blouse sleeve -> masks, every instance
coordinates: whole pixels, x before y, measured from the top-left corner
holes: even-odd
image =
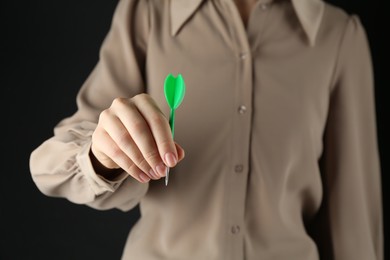
[[[99,61],[79,91],[77,98],[77,111],[71,116],[60,121],[54,128],[54,135],[43,142],[30,155],[30,169],[33,180],[40,191],[47,196],[65,198],[72,202],[79,204],[85,204],[98,209],[106,209],[117,208],[123,210],[129,210],[134,207],[145,194],[148,188],[148,184],[141,184],[124,172],[114,181],[105,180],[94,171],[89,156],[92,134],[96,126],[100,112],[109,106],[115,97],[129,97],[145,91],[144,74],[145,54],[148,31],[148,6],[147,1],[125,0],[120,0],[115,10],[110,29],[102,44],[99,54]]]
[[[373,70],[369,46],[365,31],[357,15],[352,15],[348,22],[339,51],[339,55],[331,91],[328,119],[324,135],[324,152],[320,162],[321,170],[324,183],[324,202],[320,215],[320,231],[318,237],[320,251],[324,259],[347,260],[379,260],[383,259],[381,176],[377,138]]]

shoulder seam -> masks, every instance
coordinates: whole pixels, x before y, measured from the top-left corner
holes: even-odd
[[[329,93],[331,96],[335,87],[337,73],[340,66],[341,60],[341,48],[342,50],[346,40],[347,31],[353,21],[353,20],[356,15],[352,14],[349,15],[344,27],[343,32],[339,40],[337,51],[336,58],[332,74],[330,82],[329,91]]]

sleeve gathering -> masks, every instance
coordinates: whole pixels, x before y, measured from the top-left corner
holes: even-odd
[[[145,194],[148,188],[148,184],[142,184],[129,176],[124,172],[116,181],[109,181],[100,176],[94,171],[89,156],[92,134],[96,126],[100,112],[108,107],[116,97],[130,97],[145,91],[145,68],[146,50],[149,22],[148,1],[128,0],[119,1],[114,13],[110,29],[102,44],[99,53],[99,60],[95,67],[80,89],[77,95],[77,111],[72,115],[60,121],[54,128],[54,133],[52,137],[45,141],[32,152],[30,158],[30,169],[33,180],[40,191],[47,196],[62,197],[78,204],[85,204],[100,210],[115,208],[123,210],[129,210],[134,207]]]

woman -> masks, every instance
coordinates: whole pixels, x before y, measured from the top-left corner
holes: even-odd
[[[55,134],[32,152],[30,163],[32,177],[40,190],[48,196],[66,198],[72,202],[103,210],[116,208],[127,212],[139,203],[142,216],[130,233],[123,254],[122,259],[354,259],[382,259],[382,215],[380,191],[380,170],[376,134],[372,66],[366,34],[358,17],[330,4],[317,0],[232,1],[228,0],[159,1],[155,0],[121,0],[116,9],[111,28],[101,48],[99,62],[77,95],[78,111],[55,126]],[[186,86],[186,97],[176,113],[175,141],[171,134],[167,117],[169,110],[164,97],[163,82],[169,73],[183,75]],[[172,168],[168,186],[163,185],[167,167]]]

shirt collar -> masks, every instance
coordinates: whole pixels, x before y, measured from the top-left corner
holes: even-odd
[[[323,0],[290,0],[302,27],[308,39],[309,45],[314,46],[315,44],[317,33],[319,29],[323,14],[324,10],[324,4]],[[172,36],[175,36],[183,25],[196,10],[204,0],[171,0],[171,14],[170,18],[171,22],[171,32]]]

